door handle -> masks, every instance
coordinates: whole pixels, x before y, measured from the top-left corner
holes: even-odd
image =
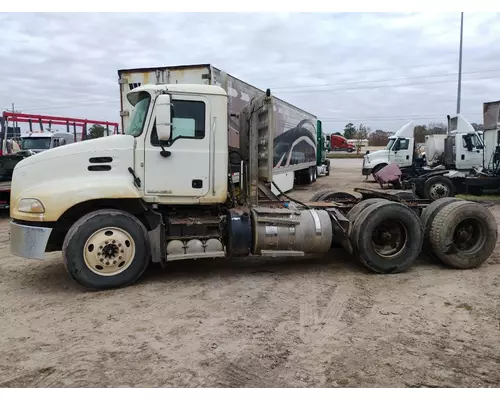
[[[203,187],[203,181],[200,179],[195,179],[193,180],[192,181],[192,188],[199,189]]]
[[[461,156],[461,160],[464,160],[465,159],[465,155],[462,154]]]
[[[407,161],[409,159],[409,155],[407,155],[406,157]]]
[[[477,153],[480,153],[480,150],[476,150]]]

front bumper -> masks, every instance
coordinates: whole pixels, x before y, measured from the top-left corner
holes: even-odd
[[[52,229],[51,228],[23,225],[12,221],[10,223],[10,250],[12,254],[23,258],[44,260],[45,251]]]

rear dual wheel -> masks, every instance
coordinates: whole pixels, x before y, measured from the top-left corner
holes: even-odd
[[[352,225],[349,234],[349,251],[359,259],[364,266],[378,273],[399,273],[409,269],[420,253],[423,239],[423,233],[422,226],[418,217],[410,208],[403,204],[382,199],[369,199],[358,203],[347,215]]]
[[[486,207],[474,202],[459,200],[445,202],[449,199],[441,199],[441,203],[433,210],[429,210],[426,215],[421,217],[427,217],[425,222],[426,230],[425,235],[426,251],[449,267],[460,269],[469,269],[478,267],[488,259],[495,249],[498,235],[497,223],[494,216]]]

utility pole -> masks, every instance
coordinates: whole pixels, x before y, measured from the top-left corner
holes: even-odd
[[[460,112],[461,104],[461,89],[462,67],[462,58],[463,36],[463,15],[464,13],[462,11],[461,16],[460,37],[459,61],[458,83],[457,100],[457,114],[461,113]]]

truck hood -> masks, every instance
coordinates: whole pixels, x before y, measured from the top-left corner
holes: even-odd
[[[370,159],[368,160],[380,159],[384,158],[385,159],[389,157],[389,150],[383,149],[379,150],[377,150],[369,153],[363,157]]]
[[[99,152],[110,152],[124,150],[128,150],[132,151],[134,149],[135,139],[133,136],[127,135],[114,135],[105,137],[72,143],[51,149],[41,151],[36,154],[26,158],[21,161],[16,165],[15,169],[20,169],[37,163],[51,160],[57,158],[80,155],[84,153],[91,153],[95,152],[97,157]]]
[[[129,168],[134,168],[135,159],[134,154],[135,138],[129,135],[115,135],[76,143],[68,144],[33,155],[22,160],[14,168],[11,187],[11,197],[10,208],[11,218],[15,219],[50,222],[56,221],[70,208],[82,203],[94,200],[111,199],[141,198],[141,189],[135,186]],[[19,201],[24,198],[38,199],[44,206],[45,210],[44,214],[32,214],[20,212],[18,207]]]

